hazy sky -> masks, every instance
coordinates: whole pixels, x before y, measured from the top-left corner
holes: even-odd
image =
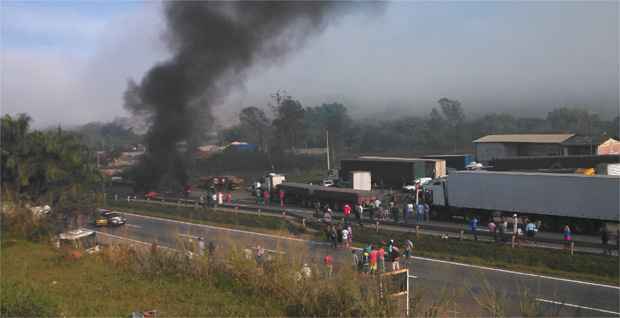
[[[215,115],[228,124],[241,107],[266,105],[272,92],[282,88],[307,106],[334,101],[346,104],[355,116],[396,116],[403,113],[426,114],[443,96],[460,100],[470,115],[493,111],[542,116],[552,108],[560,106],[585,106],[605,117],[617,115],[619,106],[619,19],[619,2],[520,2],[390,2],[383,13],[362,13],[343,16],[310,41],[306,47],[276,66],[265,67],[260,65],[253,69],[245,86],[236,88],[224,103],[214,108]],[[59,124],[74,125],[96,120],[103,121],[126,114],[122,106],[122,95],[128,78],[139,79],[152,64],[169,56],[161,35],[165,25],[161,13],[161,4],[154,2],[12,2],[2,1],[2,44],[1,93],[2,113],[28,112],[35,120],[35,127]]]

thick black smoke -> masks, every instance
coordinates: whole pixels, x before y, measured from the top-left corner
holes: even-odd
[[[146,74],[139,85],[131,83],[125,96],[125,106],[133,112],[145,114],[150,118],[151,126],[146,139],[147,153],[136,171],[136,183],[143,189],[158,187],[165,183],[170,186],[186,184],[187,179],[185,156],[177,150],[179,142],[188,142],[191,149],[192,138],[209,126],[209,108],[227,94],[230,88],[242,83],[249,68],[258,63],[274,63],[290,52],[301,47],[310,36],[322,30],[329,20],[349,7],[345,2],[196,2],[174,1],[165,3],[165,15],[167,23],[166,37],[170,48],[174,54],[171,59],[156,65]]]

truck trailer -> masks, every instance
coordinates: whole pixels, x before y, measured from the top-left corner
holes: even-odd
[[[407,158],[391,157],[363,156],[355,159],[345,159],[341,160],[340,178],[344,180],[349,179],[353,171],[366,171],[370,172],[372,184],[385,188],[394,188],[399,189],[419,178],[428,177],[434,178],[446,175],[446,160],[434,159]]]
[[[433,206],[447,208],[467,209],[478,211],[520,213],[594,220],[605,222],[618,222],[620,213],[620,176],[608,176],[600,175],[590,176],[575,174],[508,172],[484,171],[460,171],[449,174],[446,178],[436,179],[425,188],[432,190]]]

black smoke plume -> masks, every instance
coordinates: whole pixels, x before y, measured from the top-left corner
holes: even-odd
[[[177,187],[187,183],[186,155],[178,150],[179,143],[186,142],[188,151],[192,149],[192,140],[209,127],[210,108],[227,95],[229,89],[242,84],[250,67],[257,64],[272,64],[303,45],[309,37],[321,31],[331,19],[351,7],[350,3],[336,2],[198,2],[173,1],[165,3],[164,9],[167,26],[165,37],[173,54],[172,58],[156,65],[147,73],[139,84],[131,82],[125,95],[125,107],[135,113],[146,114],[150,121],[150,129],[146,138],[147,153],[135,171],[136,184],[143,190],[164,186]]]

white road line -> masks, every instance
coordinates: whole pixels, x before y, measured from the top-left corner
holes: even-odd
[[[507,273],[517,275],[547,279],[586,285],[620,290],[620,287],[609,285],[582,281],[555,277],[507,270],[482,266],[468,264],[423,257],[414,256],[411,258],[426,261],[435,262],[485,270]],[[233,229],[201,224],[187,222],[170,219],[148,216],[124,212],[125,214],[144,218],[157,220],[167,222],[172,222],[194,226],[200,226],[214,229],[247,234],[268,237],[272,238],[283,239],[301,242],[308,242],[319,245],[330,245],[330,243],[313,241],[269,234]]]
[[[126,237],[115,235],[103,232],[98,231],[94,231],[99,235],[109,236],[117,239],[130,241],[136,243],[144,245],[151,245],[151,243],[146,242],[133,239]],[[161,248],[174,250],[172,248],[158,244],[156,245]]]
[[[130,224],[126,223],[128,224],[125,224],[125,226],[133,228],[142,228],[142,227],[138,225]]]
[[[608,310],[602,309],[583,306],[567,303],[560,302],[558,301],[548,300],[540,298],[536,298],[536,301],[555,304],[570,307],[584,309],[606,313],[620,316],[620,312],[616,312]]]
[[[542,275],[527,273],[519,272],[508,270],[488,267],[468,264],[455,262],[422,257],[413,256],[412,258],[415,259],[433,262],[436,262],[454,265],[466,267],[500,272],[518,275],[547,279],[586,285],[608,288],[620,290],[620,287],[616,286],[595,283],[575,280]]]
[[[180,221],[172,219],[162,218],[142,215],[125,212],[123,212],[127,215],[162,221],[178,223],[192,226],[196,226],[225,231],[247,234],[251,235],[267,237],[279,239],[283,239],[301,242],[311,242],[315,244],[322,245],[331,245],[325,242],[320,242],[302,239],[288,237],[276,235],[254,232],[242,230],[228,228],[209,225],[203,224]]]

